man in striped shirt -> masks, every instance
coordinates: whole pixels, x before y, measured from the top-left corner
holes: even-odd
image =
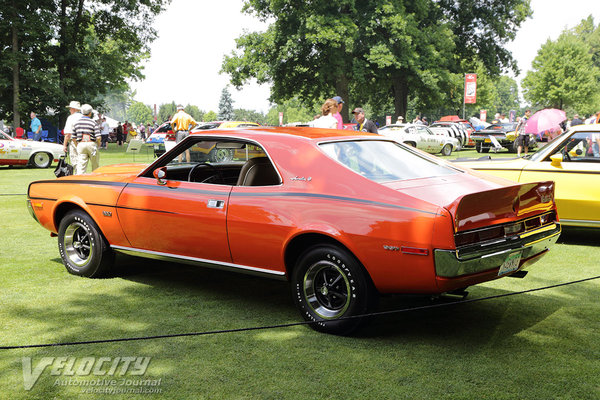
[[[77,166],[75,174],[85,174],[87,169],[88,162],[91,158],[92,166],[92,172],[99,167],[98,154],[97,149],[96,136],[100,134],[100,127],[95,120],[92,119],[92,107],[88,104],[84,104],[81,108],[82,117],[75,123],[74,127],[77,143],[77,149],[78,155]]]

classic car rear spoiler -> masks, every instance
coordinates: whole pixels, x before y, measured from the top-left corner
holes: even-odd
[[[515,185],[463,195],[445,207],[453,216],[455,233],[481,228],[487,226],[508,223],[555,210],[554,193],[555,186],[553,181],[531,183]]]

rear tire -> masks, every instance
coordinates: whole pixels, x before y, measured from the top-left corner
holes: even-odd
[[[114,253],[98,227],[91,217],[86,213],[80,210],[74,210],[67,213],[61,221],[59,226],[58,237],[58,244],[60,255],[68,272],[75,275],[93,278],[103,277],[108,275],[114,264]]]
[[[374,308],[377,302],[378,294],[360,263],[347,251],[332,245],[315,246],[307,251],[299,258],[293,271],[291,281],[294,300],[305,321],[312,321],[311,327],[317,331],[340,335],[348,335],[365,322],[365,317],[346,318],[369,313]]]
[[[52,155],[46,152],[40,152],[33,154],[30,159],[30,162],[34,167],[39,168],[48,168],[51,164],[53,159]]]

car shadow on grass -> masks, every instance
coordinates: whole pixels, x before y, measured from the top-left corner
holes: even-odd
[[[567,227],[563,227],[562,232],[558,240],[558,243],[572,245],[580,245],[600,247],[600,229],[586,228]]]
[[[479,341],[484,342],[500,329],[509,336],[528,329],[544,320],[562,306],[562,302],[549,298],[545,299],[534,295],[525,294],[516,296],[466,304],[455,304],[460,298],[445,296],[438,297],[422,296],[382,296],[377,311],[393,313],[373,317],[359,330],[352,335],[357,338],[386,338],[395,337],[399,339],[412,338],[437,340],[441,337],[462,342],[466,338],[476,345]],[[239,315],[231,317],[238,322],[223,328],[239,328],[260,326],[266,320],[275,325],[302,321],[290,294],[289,283],[235,273],[162,262],[149,262],[129,257],[121,266],[120,278],[151,286],[157,291],[175,288],[182,291],[227,300]],[[508,290],[479,286],[472,288],[469,299],[509,294]],[[425,306],[434,308],[395,313],[396,310],[416,308]],[[246,319],[247,315],[254,315],[254,319]]]

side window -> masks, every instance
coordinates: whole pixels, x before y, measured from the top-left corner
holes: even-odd
[[[553,154],[561,154],[564,162],[600,162],[600,132],[578,132],[572,136],[556,150]],[[549,156],[546,161],[550,160]]]
[[[153,178],[153,171],[159,168],[166,172],[166,181],[183,181],[207,184],[251,186],[276,185],[280,184],[280,178],[271,161],[267,156],[263,148],[255,144],[233,139],[205,139],[200,136],[195,136],[184,141],[189,145],[176,151],[165,154],[159,161],[152,170],[147,172],[144,176]]]

